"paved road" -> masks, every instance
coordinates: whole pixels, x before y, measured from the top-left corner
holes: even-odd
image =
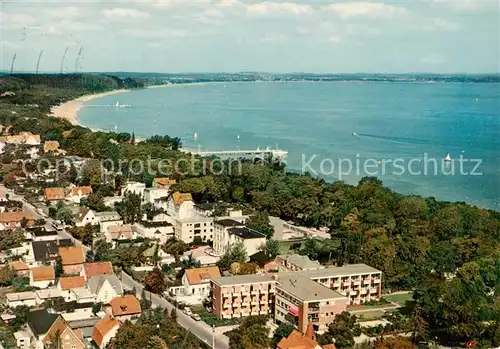
[[[179,310],[177,313],[177,322],[183,327],[190,331],[200,339],[211,347],[214,333],[211,327],[201,321],[196,321]],[[141,297],[144,286],[135,280],[130,276],[122,271],[121,278],[124,288],[131,290],[135,287],[137,297]],[[145,291],[145,296],[151,299],[152,307],[159,307],[168,309],[170,311],[175,307],[164,298],[152,293]],[[215,344],[214,349],[229,349],[229,340],[227,336],[215,333]]]
[[[12,190],[5,188],[5,193],[8,193],[11,200],[20,201],[23,205],[23,210],[30,213],[37,219],[43,219],[46,221],[45,228],[48,230],[54,230],[52,224],[54,223],[54,219],[40,215],[34,206],[26,201],[25,198],[19,195],[15,194]],[[76,246],[82,245],[86,253],[90,248],[84,245],[80,241],[76,239],[69,233],[65,230],[59,230],[58,232],[60,239],[65,239],[70,238]]]

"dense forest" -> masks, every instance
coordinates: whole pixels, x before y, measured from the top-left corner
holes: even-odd
[[[11,126],[14,131],[29,131],[40,134],[44,140],[58,140],[68,154],[95,159],[87,163],[81,180],[93,186],[96,194],[104,184],[99,160],[104,160],[105,167],[117,170],[117,165],[121,159],[120,177],[112,179],[114,185],[122,178],[144,181],[148,186],[156,174],[171,176],[180,182],[172,189],[192,193],[197,202],[214,202],[223,201],[241,206],[248,212],[258,212],[279,217],[297,224],[313,227],[328,227],[331,237],[321,242],[310,238],[299,252],[328,263],[341,264],[363,262],[383,271],[385,290],[414,290],[414,300],[408,309],[418,340],[439,338],[444,343],[459,343],[474,338],[480,340],[483,347],[500,346],[500,213],[462,203],[439,202],[434,198],[402,195],[384,187],[382,182],[375,178],[365,178],[354,186],[339,182],[329,183],[311,176],[288,173],[282,164],[273,161],[245,162],[240,166],[225,164],[224,169],[215,168],[212,174],[202,171],[207,165],[222,166],[180,151],[180,139],[168,136],[155,136],[136,144],[133,133],[92,132],[87,128],[71,125],[66,121],[47,116],[50,106],[86,93],[124,87],[125,81],[107,76],[99,77],[70,76],[62,78],[62,85],[58,85],[58,76],[37,77],[20,75],[0,78],[0,87],[4,92],[7,86],[17,94],[0,98],[0,125]],[[150,164],[149,168],[141,168],[134,158]],[[93,196],[94,204],[98,206],[100,198]]]

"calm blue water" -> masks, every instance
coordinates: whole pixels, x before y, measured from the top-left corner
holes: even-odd
[[[91,128],[112,129],[117,125],[120,132],[134,132],[138,136],[165,134],[181,137],[185,146],[211,150],[236,149],[252,149],[278,146],[290,152],[287,160],[288,168],[299,171],[310,163],[306,170],[317,173],[329,180],[339,179],[339,166],[345,174],[340,177],[343,181],[354,184],[364,175],[375,174],[389,187],[397,191],[435,197],[442,200],[465,201],[479,206],[500,209],[500,84],[437,83],[433,84],[389,83],[347,83],[339,82],[317,83],[267,83],[245,83],[176,85],[164,88],[139,90],[93,100],[80,113],[80,121]],[[455,161],[462,155],[465,159],[483,159],[476,172],[482,175],[460,175],[472,172],[475,163],[464,163],[462,172],[457,161],[446,165],[442,160],[448,152]],[[129,110],[95,106],[117,103],[133,105]],[[437,166],[429,159],[424,167],[424,153],[428,159],[436,158]],[[198,132],[198,144],[193,139],[194,132]],[[349,173],[347,161],[351,161],[353,168]],[[312,162],[307,161],[316,155]]]

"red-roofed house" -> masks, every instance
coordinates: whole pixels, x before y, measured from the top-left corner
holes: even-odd
[[[60,187],[56,187],[52,188],[45,188],[44,191],[44,200],[47,201],[60,201],[64,200],[66,196],[64,188]]]
[[[130,320],[141,315],[141,307],[139,302],[137,298],[133,295],[127,294],[129,295],[124,295],[115,298],[110,301],[109,305],[106,309],[107,313],[112,316],[121,321]]]
[[[70,194],[66,197],[66,200],[76,203],[80,203],[81,199],[89,198],[88,197],[91,193],[92,195],[92,187],[90,186],[76,186],[71,189],[71,190]]]
[[[108,261],[103,261],[105,262],[98,262],[86,263],[84,264],[84,268],[82,269],[81,274],[83,276],[87,279],[94,276],[108,275],[112,275],[113,273],[113,268],[112,263]]]
[[[209,267],[186,269],[182,278],[182,283],[184,287],[184,291],[185,295],[192,296],[198,295],[201,301],[202,300],[210,295],[210,280],[221,277],[220,271],[217,266],[212,266],[214,267]]]
[[[24,276],[29,277],[30,272],[27,264],[23,261],[19,260],[20,261],[14,261],[10,263],[9,264],[11,268],[15,271],[18,276]]]
[[[122,324],[117,319],[113,318],[107,315],[102,319],[95,325],[92,338],[95,344],[100,348],[105,348],[108,343],[109,343],[111,339],[115,337],[118,330]]]
[[[68,247],[59,247],[59,254],[61,258],[64,274],[79,274],[81,271],[85,262],[85,254],[83,246],[72,246]]]
[[[291,334],[286,338],[282,338],[278,344],[276,349],[335,349],[334,344],[329,344],[324,346],[320,346],[316,341],[313,326],[311,322],[309,322],[305,335],[294,329]]]

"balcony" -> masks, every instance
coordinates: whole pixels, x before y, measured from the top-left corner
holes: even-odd
[[[352,283],[352,285],[360,285],[361,281],[362,280],[353,280]]]
[[[252,295],[258,295],[259,294],[259,290],[257,289],[252,289],[251,294]]]
[[[372,283],[379,284],[381,280],[380,278],[375,278],[377,279],[372,279]]]
[[[350,286],[350,282],[348,281],[342,281],[341,284],[341,286],[346,287],[346,286]]]

